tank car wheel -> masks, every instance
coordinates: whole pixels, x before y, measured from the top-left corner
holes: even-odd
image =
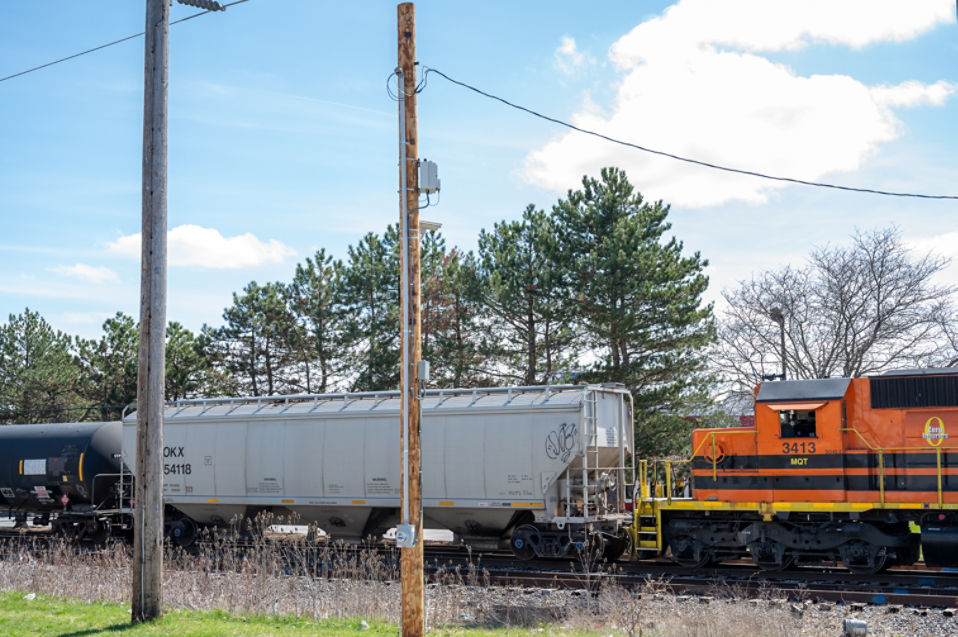
[[[847,542],[838,548],[843,564],[849,571],[859,574],[874,574],[883,570],[888,564],[886,547],[874,545],[860,540]]]
[[[77,527],[77,539],[82,542],[93,544],[102,544],[111,536],[112,526],[109,520],[88,520]]]
[[[513,552],[517,559],[524,561],[530,560],[536,556],[536,552],[534,545],[539,543],[539,536],[538,531],[534,526],[528,525],[522,525],[514,530],[511,537],[510,544]]]
[[[112,536],[112,523],[108,520],[103,520],[98,522],[92,541],[99,544],[107,541]]]
[[[712,561],[712,553],[702,543],[692,536],[688,535],[670,537],[668,541],[670,547],[672,560],[681,566],[687,568],[696,569],[705,567]]]

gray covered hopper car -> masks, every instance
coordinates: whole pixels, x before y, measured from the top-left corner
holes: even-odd
[[[510,543],[518,557],[559,556],[587,541],[599,542],[612,557],[626,548],[631,514],[625,509],[626,487],[634,482],[629,463],[633,434],[630,394],[617,386],[551,386],[543,387],[427,391],[422,403],[422,455],[424,527],[450,529],[463,541],[477,547]],[[332,536],[353,540],[382,534],[398,523],[401,486],[399,392],[178,401],[166,407],[164,439],[164,492],[166,502],[199,524],[216,524],[268,510],[280,515],[296,515],[305,523],[314,523]],[[135,413],[124,419],[123,452],[128,467],[135,463]]]

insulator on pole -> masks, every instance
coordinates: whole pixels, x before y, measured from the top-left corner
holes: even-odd
[[[226,8],[220,3],[213,0],[176,0],[181,4],[207,10],[208,11],[225,11]]]

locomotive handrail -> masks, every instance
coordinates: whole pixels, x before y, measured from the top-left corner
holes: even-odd
[[[693,450],[689,458],[677,459],[652,459],[652,471],[653,479],[657,474],[657,463],[662,460],[665,471],[665,495],[670,505],[672,486],[671,474],[673,465],[691,464],[706,444],[710,442],[712,446],[712,456],[710,461],[712,468],[713,480],[717,480],[717,470],[718,460],[717,447],[715,438],[717,434],[753,434],[757,432],[757,428],[738,428],[736,429],[717,429],[707,432],[706,436]],[[641,460],[639,464],[639,471],[635,479],[639,484],[639,497],[643,500],[653,497],[662,497],[660,486],[660,492],[652,492],[648,482],[648,460]]]
[[[750,428],[748,429],[718,429],[708,432],[708,438],[702,440],[697,447],[693,450],[691,455],[688,459],[675,461],[678,463],[689,463],[693,462],[695,457],[700,451],[704,445],[707,439],[711,439],[712,449],[712,454],[711,461],[713,472],[713,480],[717,480],[717,451],[715,437],[718,433],[729,434],[752,434],[757,433],[757,428]]]
[[[884,452],[889,451],[929,451],[928,447],[921,446],[879,447],[872,445],[855,427],[843,427],[838,430],[844,432],[850,432],[855,433],[869,451],[877,452],[879,463],[878,479],[881,505],[885,504],[884,482],[885,478],[884,469]],[[938,506],[942,506],[943,500],[942,449],[956,450],[958,446],[948,446],[940,445],[934,447],[936,458],[936,483]]]
[[[880,447],[873,445],[865,438],[863,434],[853,427],[845,427],[838,430],[844,432],[852,432],[857,435],[870,451],[888,451],[929,450],[929,448],[924,446],[904,446]],[[958,445],[954,446],[948,446],[942,445],[934,447],[937,449],[951,449],[958,450]]]

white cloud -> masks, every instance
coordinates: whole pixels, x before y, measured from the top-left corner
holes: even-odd
[[[906,3],[872,0],[822,1],[716,0],[682,0],[661,15],[638,26],[611,47],[610,57],[624,73],[608,116],[588,104],[571,118],[576,126],[657,150],[740,169],[815,181],[830,173],[857,170],[881,143],[896,139],[902,128],[892,108],[943,104],[956,87],[943,81],[928,85],[913,81],[894,86],[871,87],[845,75],[801,75],[754,52],[800,48],[822,42],[854,46],[911,38],[944,21],[954,21],[954,5],[947,0]],[[785,184],[699,167],[620,146],[571,131],[527,154],[523,174],[528,181],[560,192],[606,165],[622,166],[645,196],[691,207],[714,205],[734,200],[756,203],[766,202],[769,192]]]
[[[873,99],[878,103],[890,107],[909,107],[921,105],[929,105],[940,106],[956,91],[956,85],[943,81],[939,81],[930,85],[925,85],[915,81],[907,81],[895,86],[877,86],[870,89]]]
[[[798,50],[816,44],[842,45],[859,48],[878,42],[909,40],[941,24],[955,21],[955,6],[951,0],[844,0],[682,0],[667,9],[663,15],[640,24],[613,46],[611,52],[613,61],[627,68],[637,61],[656,55],[666,56],[673,50],[707,43],[750,51],[767,51]]]
[[[107,312],[62,312],[51,317],[52,321],[57,324],[67,324],[73,326],[99,326],[114,315]]]
[[[168,255],[169,265],[175,267],[195,267],[215,269],[234,269],[259,265],[265,263],[279,263],[288,258],[296,255],[296,251],[274,238],[265,242],[250,233],[225,238],[218,230],[194,225],[180,225],[168,232]],[[141,247],[141,235],[138,233],[121,237],[108,244],[109,250],[118,254],[139,258]]]
[[[48,269],[52,272],[91,283],[96,284],[119,281],[118,275],[110,269],[104,266],[92,266],[80,263],[70,266],[59,266]]]
[[[907,239],[905,243],[913,252],[913,256],[918,257],[930,253],[936,257],[942,257],[950,260],[949,264],[938,274],[937,279],[939,283],[958,287],[958,231],[952,231],[936,235]]]
[[[554,53],[554,60],[556,68],[566,75],[571,75],[586,63],[592,60],[578,49],[575,39],[567,35],[562,37],[561,43]]]

